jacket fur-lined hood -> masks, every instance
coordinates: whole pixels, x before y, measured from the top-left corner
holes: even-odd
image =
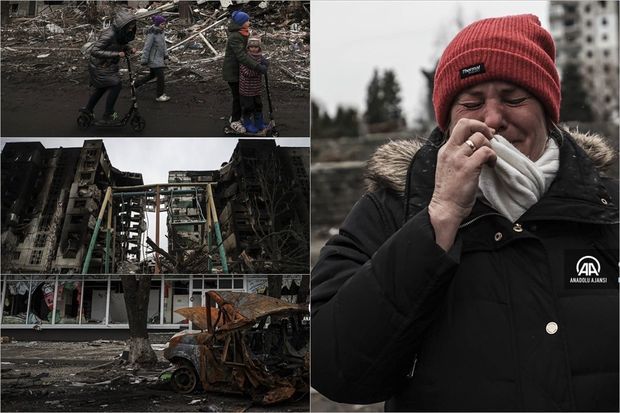
[[[405,190],[408,168],[415,154],[424,144],[424,140],[420,139],[391,141],[379,147],[368,162],[365,177],[366,191],[372,192],[382,188],[388,188],[402,194]],[[588,155],[599,171],[604,174],[610,166],[614,164],[616,157],[615,151],[606,141],[604,137],[595,133],[583,133],[572,130],[568,131],[578,144]]]

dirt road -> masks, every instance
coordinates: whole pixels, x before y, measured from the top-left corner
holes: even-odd
[[[153,411],[285,411],[302,412],[309,411],[309,395],[303,396],[301,400],[268,406],[253,405],[251,399],[241,396],[207,393],[198,391],[185,395],[174,392],[169,385],[158,380],[159,374],[170,365],[163,357],[161,349],[157,351],[160,363],[153,368],[136,370],[123,364],[118,356],[126,348],[123,341],[98,340],[93,342],[18,342],[2,344],[2,366],[1,411],[7,412],[30,411],[138,411],[142,412]]]
[[[155,84],[151,82],[139,89],[139,109],[148,124],[140,136],[136,134],[129,125],[122,128],[91,128],[85,131],[78,129],[76,122],[79,108],[85,105],[89,96],[87,75],[72,76],[70,80],[54,74],[52,69],[47,74],[43,65],[39,73],[7,71],[1,72],[2,83],[1,113],[2,117],[1,133],[3,137],[71,137],[144,136],[167,137],[223,137],[223,128],[229,115],[231,100],[228,86],[223,80],[201,81],[184,77],[170,80],[166,86],[166,94],[172,97],[169,102],[161,103],[155,101]],[[290,84],[284,84],[273,81],[270,86],[276,124],[281,137],[309,137],[309,92]],[[126,73],[124,87],[115,109],[122,116],[130,106],[129,92]],[[105,99],[105,95],[96,107],[96,115],[101,117]],[[267,96],[263,94],[264,115],[268,118]]]

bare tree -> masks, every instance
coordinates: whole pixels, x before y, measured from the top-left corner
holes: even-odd
[[[267,295],[271,297],[277,298],[281,298],[282,286],[282,275],[272,275],[268,277]]]
[[[257,162],[254,168],[257,181],[260,187],[260,192],[251,194],[248,203],[251,210],[251,225],[256,238],[255,244],[260,247],[262,259],[271,262],[270,272],[277,273],[297,273],[307,271],[309,254],[308,245],[308,235],[304,228],[308,224],[303,220],[305,203],[298,188],[292,180],[286,179],[281,161],[274,152],[267,161]]]
[[[151,275],[121,275],[130,333],[129,343],[130,345],[128,361],[132,364],[147,365],[151,365],[157,363],[157,356],[151,347],[147,329],[148,308],[151,280]]]
[[[178,4],[178,8],[180,16],[180,19],[184,21],[185,23],[189,24],[193,23],[192,2],[185,0],[181,0]]]
[[[85,12],[87,22],[90,24],[94,25],[98,25],[99,21],[99,18],[98,1],[87,1],[86,4],[86,14]]]
[[[310,281],[309,283],[310,278],[309,274],[305,274],[307,275],[302,275],[302,277],[300,285],[297,296],[297,303],[299,304],[307,302],[308,299],[310,294]]]
[[[10,3],[7,1],[2,1],[0,4],[1,10],[0,8],[1,20],[1,24],[4,25],[8,24],[10,19],[10,14],[9,16],[10,10]]]

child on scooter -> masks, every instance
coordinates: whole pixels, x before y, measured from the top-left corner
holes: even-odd
[[[239,91],[243,125],[247,133],[256,134],[264,130],[266,126],[263,119],[261,94],[262,92],[262,73],[249,67],[242,63],[239,68]],[[252,37],[248,39],[247,48],[248,54],[253,60],[261,65],[268,67],[268,62],[262,55],[262,51],[260,38],[256,37]]]
[[[136,51],[127,44],[135,38],[136,30],[135,16],[128,10],[123,9],[118,12],[109,28],[104,31],[92,47],[90,54],[89,64],[90,84],[95,88],[87,104],[81,111],[87,113],[92,117],[94,108],[103,95],[108,92],[103,119],[107,123],[112,123],[118,120],[118,114],[113,109],[122,87],[121,77],[119,71],[119,60],[128,54]]]
[[[246,131],[241,121],[241,109],[239,91],[239,65],[243,64],[263,74],[267,72],[267,66],[259,63],[253,59],[247,54],[246,50],[249,34],[250,18],[247,13],[240,11],[234,11],[231,15],[231,21],[228,27],[228,37],[223,65],[223,78],[229,85],[233,99],[232,106],[232,112],[229,120],[231,129],[238,133],[245,133]]]
[[[165,65],[164,60],[169,58],[164,36],[164,32],[167,22],[165,17],[160,15],[155,15],[152,19],[153,25],[145,30],[146,38],[141,60],[141,65],[148,65],[150,72],[149,74],[135,81],[135,88],[139,87],[156,77],[157,78],[156,101],[163,103],[171,99],[164,92],[165,82],[164,73]]]

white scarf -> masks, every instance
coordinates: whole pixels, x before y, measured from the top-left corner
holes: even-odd
[[[490,141],[492,148],[497,155],[497,162],[494,168],[484,165],[480,175],[478,187],[478,196],[483,198],[496,210],[514,222],[539,200],[549,187],[556,175],[559,167],[559,148],[553,138],[548,138],[545,150],[540,158],[535,162],[531,160],[503,137],[496,134],[494,139]]]

